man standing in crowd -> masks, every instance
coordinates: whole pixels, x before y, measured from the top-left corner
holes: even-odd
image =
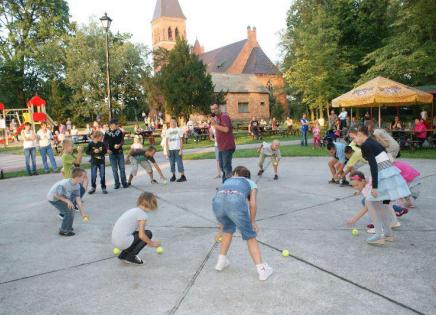
[[[122,131],[118,126],[118,121],[113,118],[110,122],[109,130],[105,133],[104,140],[107,148],[115,182],[115,189],[120,189],[120,178],[121,176],[121,183],[123,186],[123,188],[127,188],[128,184],[126,180],[125,167],[125,161],[122,147],[124,143],[124,135]],[[118,168],[120,172],[120,176],[119,176],[118,172]]]
[[[223,182],[228,178],[232,177],[232,157],[236,147],[233,133],[232,129],[232,125],[230,117],[225,113],[221,112],[217,104],[213,104],[211,107],[212,117],[211,122],[211,126],[215,128],[216,132],[216,139],[218,146],[220,167],[223,172]]]

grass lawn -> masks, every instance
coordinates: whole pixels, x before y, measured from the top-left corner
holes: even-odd
[[[309,157],[318,156],[327,156],[327,152],[325,148],[313,149],[312,146],[302,147],[299,145],[291,145],[289,146],[281,146],[281,153],[283,157],[296,157],[305,156]],[[415,151],[401,151],[401,158],[418,159],[436,159],[436,149],[422,149]],[[243,158],[258,157],[259,155],[256,149],[242,149],[235,152],[233,156],[236,158]],[[184,157],[185,160],[212,159],[216,158],[214,152],[210,152],[206,153],[190,154],[185,154]]]
[[[236,144],[247,144],[260,143],[263,141],[271,142],[273,139],[277,139],[281,141],[287,141],[299,139],[299,136],[271,136],[265,137],[261,140],[254,140],[245,132],[243,133],[236,133]],[[188,149],[208,147],[212,147],[214,144],[211,140],[206,140],[195,142],[193,138],[189,139],[187,144],[184,144],[184,149]],[[24,155],[23,150],[21,145],[19,146],[0,147],[0,153],[8,153],[13,154]],[[161,138],[157,137],[155,140],[155,146],[157,149],[157,151],[162,151],[162,147],[160,146]],[[125,151],[129,150],[130,147],[134,140],[129,139],[125,141]],[[146,141],[144,145],[148,145],[148,141]]]

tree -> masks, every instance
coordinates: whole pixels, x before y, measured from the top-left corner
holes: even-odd
[[[188,119],[191,113],[205,113],[214,99],[214,88],[210,74],[207,73],[206,67],[200,59],[196,55],[192,53],[188,43],[183,39],[178,39],[175,48],[169,52],[167,63],[164,63],[157,75],[158,85],[164,98],[166,111],[175,117],[183,116]]]
[[[12,0],[2,0],[0,4],[0,96],[5,103],[21,107],[25,104],[26,99],[48,84],[48,80],[60,77],[62,72],[62,49],[64,36],[70,31],[69,10],[66,0],[28,0],[24,1]]]
[[[105,33],[95,20],[88,25],[78,28],[74,35],[70,37],[67,44],[66,59],[66,82],[72,91],[72,98],[70,104],[65,108],[74,120],[91,120],[98,114],[107,117],[108,110],[107,103],[106,84]],[[116,115],[126,114],[131,118],[136,118],[139,112],[145,109],[146,103],[144,81],[149,77],[151,69],[146,60],[148,53],[144,46],[134,44],[129,41],[131,34],[111,34],[110,52],[111,56],[110,63],[112,98],[113,109]]]
[[[328,109],[329,101],[347,88],[354,70],[354,66],[348,62],[341,53],[339,44],[340,32],[336,16],[329,16],[329,7],[324,1],[314,0],[296,0],[288,13],[287,30],[283,42],[286,54],[284,63],[285,71],[285,78],[287,82],[297,94],[301,94],[303,103],[308,105],[311,110],[318,110],[321,116],[324,109]]]
[[[435,4],[434,0],[405,0],[403,1],[396,1],[398,4],[398,13],[395,21],[390,28],[390,35],[384,41],[385,45],[369,53],[364,60],[365,64],[369,67],[368,71],[361,77],[360,83],[380,75],[411,85],[418,85],[432,83],[436,82],[436,17]]]

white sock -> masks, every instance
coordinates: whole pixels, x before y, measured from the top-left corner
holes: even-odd
[[[256,267],[258,272],[262,270],[264,268],[264,264],[263,263],[256,265]]]
[[[218,258],[218,261],[224,261],[228,258],[227,257],[226,255],[222,255],[220,254]]]

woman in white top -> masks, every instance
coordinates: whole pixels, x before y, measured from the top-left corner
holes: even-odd
[[[45,173],[49,173],[50,169],[47,160],[47,156],[49,157],[51,166],[52,166],[53,172],[58,172],[58,169],[54,155],[51,144],[51,141],[53,137],[51,131],[47,129],[47,124],[44,122],[41,123],[41,128],[39,129],[37,133],[37,137],[39,142],[39,149],[42,159]]]
[[[29,176],[36,175],[38,175],[36,168],[36,136],[32,129],[31,130],[31,125],[28,121],[24,124],[25,126],[23,130],[22,129],[21,135],[24,141],[23,146],[25,157],[26,169]],[[32,162],[32,168],[30,165],[30,159]]]

